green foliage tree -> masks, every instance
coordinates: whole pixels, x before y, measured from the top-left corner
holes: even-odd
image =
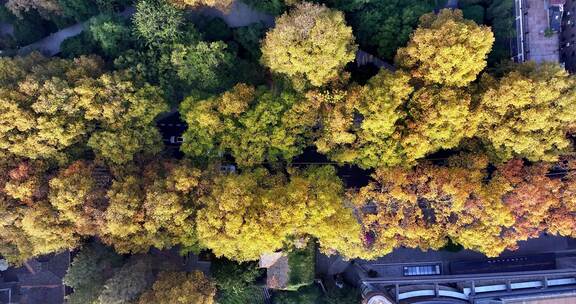
[[[139,0],[136,6],[136,12],[133,17],[133,20],[136,36],[142,39],[149,45],[155,45],[177,41],[182,34],[181,30],[184,24],[184,13],[166,0]]]
[[[572,150],[570,142],[566,136],[570,129],[575,126],[576,120],[574,100],[576,92],[574,78],[557,64],[546,63],[538,65],[534,63],[528,63],[521,65],[517,65],[499,81],[492,79],[485,79],[487,88],[481,100],[480,107],[481,124],[479,136],[491,145],[497,158],[501,160],[507,160],[513,157],[524,157],[532,161],[554,161],[562,154]]]
[[[96,44],[92,39],[89,32],[85,31],[80,34],[66,39],[61,43],[60,48],[60,55],[65,58],[71,59],[86,55],[92,54],[98,52],[98,48]]]
[[[318,287],[314,285],[310,286],[306,286],[301,288],[296,291],[288,291],[280,292],[274,296],[274,303],[281,304],[315,304],[319,302],[321,298],[322,294]]]
[[[232,261],[224,259],[216,259],[211,265],[211,271],[217,286],[218,293],[217,302],[223,304],[246,303],[256,298],[260,292],[259,288],[255,286],[255,280],[263,274],[263,270],[258,267],[257,263],[253,262],[236,263]]]
[[[259,61],[262,54],[260,50],[260,42],[263,38],[265,33],[265,25],[262,23],[254,23],[244,27],[240,27],[233,30],[233,36],[235,41],[245,50],[248,55],[248,59],[255,61]]]
[[[245,3],[258,10],[275,15],[276,16],[281,14],[286,11],[287,5],[285,0],[246,0]]]
[[[127,304],[136,302],[142,293],[146,291],[152,284],[154,279],[151,268],[150,262],[145,259],[138,259],[138,260],[128,262],[109,279],[106,281],[96,303],[103,304]]]
[[[171,62],[175,69],[178,77],[189,87],[204,91],[212,92],[221,90],[230,86],[233,79],[232,75],[234,71],[234,55],[227,51],[227,45],[221,41],[210,43],[201,41],[192,46],[176,45],[171,55]]]
[[[494,41],[494,36],[488,27],[478,25],[472,21],[464,19],[461,11],[444,9],[437,15],[433,13],[421,16],[419,26],[413,34],[407,46],[398,50],[396,61],[400,66],[411,69],[414,76],[421,79],[428,84],[436,84],[463,87],[475,80],[477,76],[486,66],[486,59]]]
[[[354,59],[357,48],[351,28],[347,26],[342,13],[323,6],[305,2],[297,5],[292,11],[277,18],[275,28],[268,32],[262,43],[262,63],[275,72],[285,74],[294,79],[305,78],[314,86],[321,86],[333,79],[337,78],[345,65]]]
[[[110,15],[100,15],[90,20],[87,25],[91,38],[100,48],[105,56],[113,58],[118,56],[123,51],[129,48],[132,41],[131,32],[128,26],[127,26],[121,21]]]
[[[418,23],[420,16],[432,12],[435,6],[435,0],[399,0],[355,1],[347,0],[345,1],[326,1],[336,8],[345,11],[350,17],[349,19],[359,43],[362,48],[371,51],[375,50],[375,53],[381,58],[387,60],[392,60],[398,48],[405,46]]]
[[[86,20],[91,17],[98,14],[99,10],[98,6],[96,1],[92,0],[57,0],[60,7],[63,15],[74,18],[77,21],[82,21]]]
[[[63,279],[64,284],[73,288],[73,292],[65,298],[68,304],[98,304],[98,297],[105,283],[112,275],[115,269],[121,266],[122,262],[122,258],[110,249],[98,243],[91,243],[83,247],[75,257],[67,271],[66,275]]]

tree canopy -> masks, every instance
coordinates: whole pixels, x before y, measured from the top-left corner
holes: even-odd
[[[461,87],[465,86],[476,79],[477,75],[486,67],[486,59],[494,41],[494,36],[488,27],[478,25],[473,21],[464,19],[461,10],[442,9],[438,15],[431,13],[422,16],[418,27],[412,35],[407,46],[398,50],[396,61],[400,66],[413,69],[413,75],[421,79],[428,84],[437,84]]]
[[[75,150],[91,147],[98,156],[115,163],[124,163],[131,160],[135,154],[140,152],[155,153],[161,148],[158,144],[160,136],[153,123],[156,116],[168,109],[159,89],[121,72],[103,74],[103,64],[98,57],[81,57],[75,60],[47,59],[35,53],[26,57],[1,58],[0,94],[5,97],[0,102],[0,123],[4,126],[0,132],[1,144],[0,149],[5,153],[35,159],[47,159],[65,162]]]
[[[479,134],[493,149],[498,159],[507,160],[513,157],[524,157],[532,161],[556,161],[559,155],[564,154],[574,149],[566,134],[576,126],[576,106],[573,101],[576,96],[574,77],[569,75],[559,64],[546,63],[538,65],[532,62],[516,66],[498,81],[489,77],[485,80],[487,88],[482,97],[480,105],[481,125]]]
[[[287,75],[292,78],[305,78],[314,86],[320,86],[337,77],[347,63],[354,59],[357,48],[351,28],[346,24],[342,13],[323,6],[305,2],[297,5],[294,9],[277,18],[275,27],[267,33],[262,43],[262,62],[273,71]]]

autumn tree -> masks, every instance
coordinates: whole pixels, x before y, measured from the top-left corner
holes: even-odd
[[[408,113],[409,119],[406,120],[407,129],[402,139],[402,145],[406,152],[408,163],[441,149],[450,149],[458,146],[462,139],[472,137],[476,134],[478,122],[475,112],[471,108],[472,99],[469,93],[464,90],[445,87],[424,87],[415,92],[408,104]]]
[[[216,287],[214,283],[201,272],[195,271],[191,273],[177,272],[161,272],[158,276],[151,289],[143,293],[140,298],[138,303],[143,304],[153,303],[162,304],[211,304],[215,303]]]
[[[360,228],[350,209],[346,208],[343,203],[343,186],[332,167],[323,167],[300,172],[293,172],[288,182],[283,174],[272,175],[266,170],[261,168],[246,172],[215,177],[212,188],[200,201],[205,207],[198,212],[197,221],[198,236],[201,244],[213,250],[216,255],[240,261],[257,260],[261,254],[274,252],[282,247],[289,237],[303,237],[312,236],[317,237],[323,251],[329,253],[340,252],[352,256],[363,250]]]
[[[401,130],[403,121],[406,117],[405,107],[413,91],[413,87],[409,84],[410,78],[405,72],[390,72],[382,69],[377,75],[370,79],[366,85],[360,88],[341,89],[329,91],[309,92],[307,96],[311,111],[321,112],[321,133],[315,143],[320,152],[327,153],[330,158],[343,163],[355,163],[365,168],[387,165],[391,166],[400,164],[405,161],[404,150],[400,144]]]
[[[116,177],[107,193],[109,204],[104,214],[104,222],[101,236],[105,243],[114,246],[117,252],[124,253],[130,253],[146,252],[152,247],[162,249],[180,245],[182,252],[198,249],[193,218],[195,211],[192,200],[194,191],[199,181],[200,171],[183,162],[179,163],[171,162],[150,163],[143,169],[135,168],[120,176]]]
[[[185,153],[196,158],[203,159],[217,157],[223,152],[230,152],[240,166],[246,167],[256,165],[266,161],[276,162],[280,160],[289,161],[306,147],[310,136],[310,128],[316,121],[302,120],[302,113],[309,110],[303,108],[299,95],[291,92],[284,92],[278,95],[264,88],[257,88],[244,84],[238,84],[230,90],[218,96],[202,100],[196,100],[192,97],[187,98],[180,106],[181,112],[189,127],[183,136],[185,140],[182,149]]]
[[[280,210],[281,198],[283,194],[281,190],[282,178],[278,176],[272,176],[264,169],[257,169],[252,171],[246,171],[239,175],[235,174],[218,176],[213,180],[211,188],[206,195],[199,198],[200,203],[205,206],[197,214],[196,222],[198,237],[202,245],[211,249],[216,256],[222,256],[239,261],[257,260],[261,254],[274,252],[282,247],[285,234],[283,218],[274,218],[268,215],[271,209]]]
[[[278,216],[290,214],[287,220],[289,231],[293,236],[312,236],[317,239],[322,252],[328,255],[339,254],[345,257],[365,257],[370,255],[363,241],[361,227],[351,209],[344,202],[344,185],[337,175],[334,166],[320,166],[300,171],[294,170],[290,176],[290,180],[286,186],[287,203],[284,211],[279,211]]]
[[[0,179],[0,212],[2,216],[0,237],[0,241],[3,245],[2,255],[7,257],[11,263],[20,263],[32,257],[74,248],[78,245],[82,237],[72,223],[63,218],[59,212],[51,205],[47,196],[49,191],[46,175],[48,169],[41,161],[21,161],[13,158],[9,160],[2,160],[2,175]]]
[[[501,200],[481,200],[485,192],[482,181],[485,175],[484,169],[487,165],[486,157],[468,156],[457,156],[450,161],[448,166],[436,166],[424,163],[412,169],[400,168],[385,168],[377,169],[373,176],[374,181],[350,196],[360,212],[364,228],[375,236],[371,250],[376,257],[385,254],[400,246],[425,249],[438,249],[447,244],[449,238],[467,248],[480,251],[490,256],[496,256],[509,245],[500,237],[507,227],[511,225],[512,217]]]
[[[22,222],[23,218],[30,206],[38,200],[45,198],[45,178],[42,178],[47,167],[41,162],[22,161],[15,158],[0,158],[0,254],[12,264],[19,264],[34,256],[35,252],[38,251],[32,240],[24,229]]]
[[[97,235],[101,222],[103,205],[106,203],[102,201],[103,191],[99,189],[93,176],[93,165],[86,162],[79,161],[72,164],[68,167],[60,171],[58,175],[49,181],[49,189],[48,200],[53,207],[59,214],[60,220],[69,222],[75,226],[75,231],[80,234],[86,236]]]
[[[354,59],[357,48],[351,28],[346,25],[343,14],[323,6],[305,2],[295,6],[293,10],[277,18],[275,28],[268,32],[262,43],[262,63],[275,72],[285,74],[294,79],[305,78],[314,86],[321,86],[330,80],[338,77],[339,73],[345,65]]]
[[[439,14],[432,13],[421,16],[419,26],[413,34],[407,46],[398,50],[396,61],[400,66],[411,70],[414,76],[422,79],[426,84],[437,84],[461,87],[465,86],[476,79],[477,75],[486,67],[486,59],[494,41],[493,34],[487,26],[479,26],[473,21],[464,19],[461,10],[442,9]]]
[[[517,249],[516,241],[539,237],[541,233],[552,233],[567,236],[574,236],[574,231],[564,227],[573,227],[576,220],[572,195],[574,186],[572,173],[570,172],[563,178],[557,174],[549,174],[550,165],[545,163],[538,163],[530,166],[520,159],[514,159],[497,167],[493,178],[499,187],[506,187],[506,191],[502,198],[503,202],[508,208],[513,216],[514,222],[504,235],[509,244],[509,249]]]
[[[158,114],[168,109],[158,89],[121,71],[103,75],[103,63],[98,57],[81,57],[75,60],[49,59],[34,53],[26,57],[6,58],[0,59],[0,95],[4,97],[0,103],[0,123],[3,127],[0,131],[1,144],[0,149],[5,153],[33,159],[46,159],[67,162],[71,154],[81,152],[90,146],[101,157],[115,163],[124,163],[132,159],[133,155],[140,152],[153,153],[159,150],[160,136],[153,121]]]
[[[485,80],[487,88],[481,99],[479,112],[481,119],[479,136],[492,147],[497,158],[501,160],[507,160],[513,157],[524,157],[532,161],[554,161],[562,154],[572,150],[570,142],[567,138],[567,132],[576,125],[576,106],[573,101],[576,96],[575,81],[559,64],[545,63],[541,64],[529,63],[516,66],[499,81],[488,77]]]
[[[74,61],[57,59],[51,60],[43,57],[36,52],[26,57],[4,58],[0,59],[0,93],[3,97],[0,102],[0,123],[3,127],[0,131],[1,142],[0,147],[4,152],[33,159],[41,158],[66,159],[65,149],[80,142],[85,141],[92,127],[83,118],[81,109],[75,100],[74,84],[82,79],[93,77],[97,77],[102,74],[102,62],[94,57],[83,57]]]

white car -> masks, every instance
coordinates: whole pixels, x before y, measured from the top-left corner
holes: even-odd
[[[183,137],[179,136],[171,136],[170,139],[170,143],[173,144],[182,144],[184,140]]]

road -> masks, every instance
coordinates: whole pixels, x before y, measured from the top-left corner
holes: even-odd
[[[446,3],[445,8],[457,9],[458,7],[458,0],[448,0]]]

